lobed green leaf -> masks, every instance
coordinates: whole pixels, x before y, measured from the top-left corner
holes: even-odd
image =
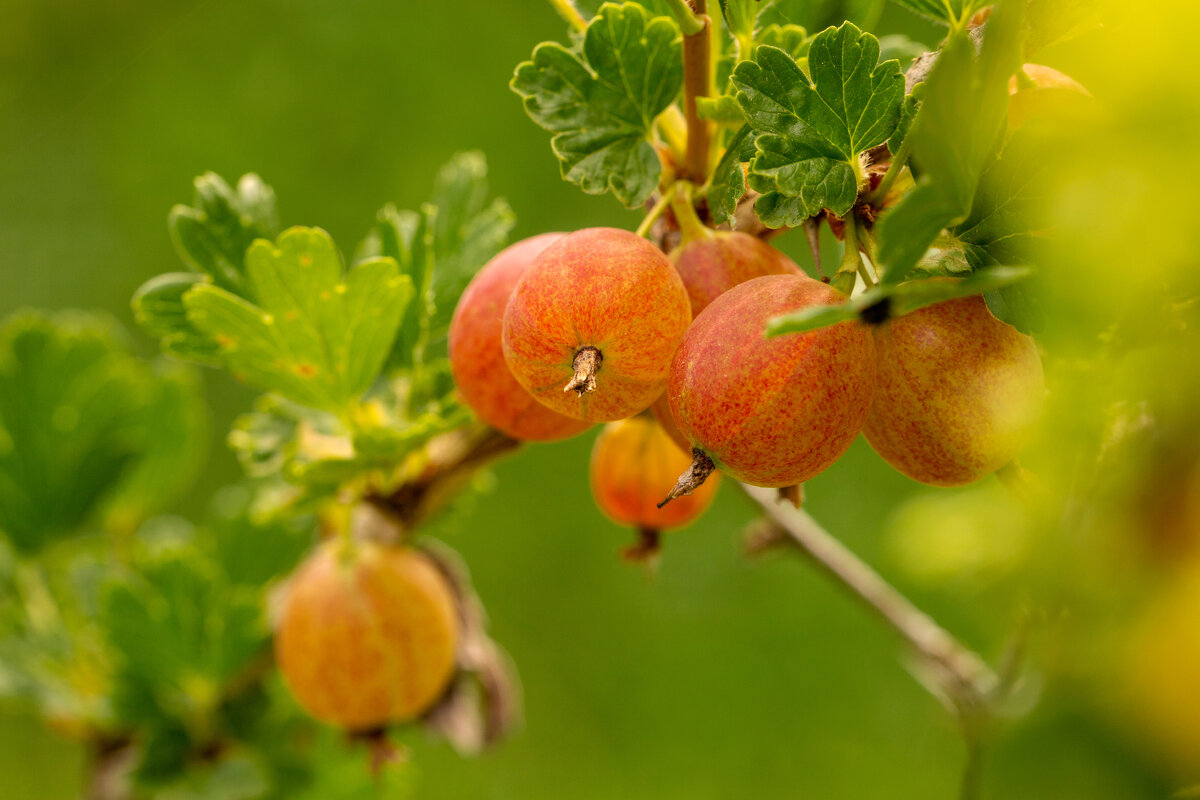
[[[220,349],[216,342],[196,328],[188,319],[183,297],[191,288],[211,281],[207,276],[194,273],[168,273],[151,278],[136,291],[131,301],[135,321],[149,335],[159,340],[163,352],[178,359],[213,366],[221,364]]]
[[[177,251],[183,261],[194,271],[208,276],[216,285],[245,297],[246,283],[244,257],[249,246],[256,238],[272,238],[279,228],[274,191],[255,174],[247,174],[240,179],[235,192],[219,175],[209,172],[195,179],[195,200],[192,206],[177,205],[168,216],[168,227]]]
[[[198,285],[183,296],[190,323],[219,343],[223,362],[242,379],[310,407],[341,413],[375,381],[392,345],[403,314],[414,292],[410,277],[400,274],[397,263],[388,257],[361,262],[344,274],[341,258],[329,236],[319,229],[293,228],[283,233],[275,244],[258,240],[247,253],[247,275],[253,303],[213,285]]]
[[[756,155],[751,165],[750,186],[764,195],[755,207],[764,223],[771,227],[793,226],[827,208],[838,215],[846,213],[855,202],[861,182],[860,153],[886,141],[898,125],[905,87],[897,61],[878,64],[879,40],[850,23],[826,30],[814,37],[807,56],[812,83],[789,53],[773,46],[759,46],[754,60],[739,63],[732,78],[738,90],[738,101],[756,134]]]
[[[746,191],[746,178],[744,165],[753,158],[755,150],[755,133],[748,125],[744,125],[731,139],[722,158],[715,169],[710,180],[707,196],[710,212],[714,221],[719,224],[731,219],[739,201]]]
[[[994,157],[1001,139],[1008,102],[1007,81],[1020,65],[1022,3],[1000,3],[990,19],[979,55],[968,33],[953,34],[941,51],[925,85],[924,95],[907,137],[913,160],[920,171],[916,187],[880,220],[878,254],[884,283],[899,282],[912,270],[941,231],[968,218],[982,172]]]
[[[51,540],[78,532],[90,523],[129,527],[173,501],[192,479],[201,455],[205,421],[196,382],[178,370],[157,374],[147,364],[127,354],[114,326],[102,318],[64,313],[49,317],[28,313],[11,318],[0,332],[0,530],[20,552],[35,553]]]
[[[551,145],[560,162],[563,177],[579,185],[587,193],[598,194],[609,191],[630,208],[643,203],[657,187],[662,167],[650,138],[655,119],[676,99],[682,86],[681,36],[673,19],[653,16],[637,3],[604,4],[587,28],[581,53],[551,42],[537,46],[531,60],[518,65],[510,86],[522,98],[526,111],[537,124],[554,134]]]

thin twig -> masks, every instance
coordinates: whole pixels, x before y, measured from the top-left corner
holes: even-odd
[[[984,705],[998,682],[996,676],[978,655],[959,642],[823,528],[806,512],[779,501],[776,491],[742,484],[742,489],[791,540],[847,591],[873,611],[893,629],[928,667],[940,686],[962,714],[971,714]]]

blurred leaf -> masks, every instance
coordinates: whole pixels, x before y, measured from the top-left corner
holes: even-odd
[[[224,362],[238,377],[312,407],[341,413],[374,382],[392,345],[403,311],[413,293],[410,279],[399,273],[395,260],[384,258],[361,262],[344,274],[341,259],[329,235],[319,229],[291,228],[280,236],[276,245],[257,241],[247,254],[247,274],[257,306],[215,286],[199,285],[184,296],[190,321],[220,343]]]
[[[444,337],[459,297],[474,274],[503,247],[516,220],[510,206],[502,199],[488,200],[487,163],[483,153],[474,151],[458,154],[439,170],[430,201],[437,214],[427,223],[433,232],[433,264],[432,287],[434,309],[430,335],[436,340]]]
[[[912,278],[941,276],[962,277],[972,272],[975,267],[971,262],[963,246],[958,242],[946,242],[944,246],[931,247],[913,272]]]
[[[376,223],[359,248],[359,260],[371,256],[391,257],[401,266],[401,272],[411,278],[416,300],[407,306],[386,364],[387,372],[409,371],[424,359],[424,351],[430,335],[430,322],[436,310],[433,289],[434,251],[433,232],[428,223],[430,214],[437,211],[424,206],[421,212],[399,211],[390,203],[378,212]]]
[[[735,38],[748,36],[752,35],[756,27],[756,20],[762,4],[760,0],[720,0],[721,10],[729,31]]]
[[[996,318],[1009,324],[1026,334],[1031,334],[1042,329],[1045,323],[1045,316],[1038,298],[1038,293],[1027,283],[1017,283],[1012,285],[997,288],[984,293],[984,297],[990,311]]]
[[[132,776],[134,783],[142,787],[150,788],[167,783],[181,775],[185,769],[191,743],[186,731],[177,723],[159,723],[144,726],[140,731],[141,741],[138,752],[138,760]]]
[[[1037,220],[1037,212],[1045,196],[1046,174],[1050,164],[1047,142],[1032,128],[1024,127],[1012,135],[999,159],[991,163],[980,179],[970,215],[952,230],[958,239],[968,245],[968,257],[976,267],[1028,260],[1046,222]]]
[[[758,133],[750,175],[751,187],[764,194],[756,208],[762,221],[770,227],[795,226],[826,208],[839,216],[851,208],[858,194],[860,173],[859,154],[887,140],[898,123],[905,84],[896,61],[878,64],[879,46],[875,37],[849,23],[822,32],[813,39],[809,52],[809,68],[814,80],[812,85],[789,54],[775,47],[759,46],[754,62],[740,62],[732,78],[738,89],[738,100],[751,127]]]
[[[109,530],[129,531],[152,515],[166,509],[191,485],[205,458],[209,430],[208,415],[198,377],[191,371],[176,367],[159,371],[150,389],[150,396],[139,414],[139,457],[124,474],[104,501],[103,512]]]
[[[924,82],[914,87],[913,92],[905,96],[901,109],[900,117],[896,128],[888,140],[887,144],[889,152],[894,155],[898,153],[911,128],[924,93]]]
[[[925,44],[914,40],[903,34],[891,34],[880,37],[881,60],[895,59],[901,62],[902,70],[905,64],[930,49]]]
[[[721,124],[733,126],[744,124],[745,118],[735,98],[730,95],[722,95],[715,97],[697,97],[697,113],[703,119],[707,119]]]
[[[179,779],[153,793],[153,800],[249,800],[265,796],[270,788],[262,765],[256,760],[244,755],[235,755],[222,758],[214,763],[190,769]]]
[[[453,397],[454,389],[447,362],[442,360],[426,367],[421,385],[427,393],[415,400],[410,396],[414,388],[407,379],[397,379],[368,394],[359,408],[353,432],[333,414],[317,411],[269,394],[259,398],[252,413],[237,418],[228,442],[251,477],[281,475],[291,483],[331,492],[335,486],[370,470],[402,463],[408,454],[425,445],[432,437],[470,422],[471,414]]]
[[[885,0],[758,0],[761,7],[759,15],[760,28],[775,23],[800,25],[809,30],[819,31],[830,26],[837,26],[848,20],[863,29],[874,28],[885,5]]]
[[[771,319],[767,326],[767,336],[773,336],[810,331],[842,322],[858,319],[875,324],[945,300],[982,294],[1010,286],[1025,279],[1031,274],[1031,269],[1020,267],[994,267],[976,271],[963,278],[940,277],[909,281],[898,284],[881,284],[839,305],[811,307]]]
[[[710,212],[715,223],[722,223],[730,219],[736,209],[738,202],[746,192],[746,179],[743,164],[753,158],[755,134],[747,124],[740,129],[730,141],[722,158],[713,173],[707,195]]]
[[[137,573],[111,583],[104,597],[99,621],[112,647],[116,667],[114,705],[119,720],[132,725],[175,720],[195,739],[209,733],[228,684],[262,653],[269,639],[257,588],[233,586],[199,548],[190,544],[155,555],[142,555],[135,564]]]
[[[292,521],[257,522],[244,512],[232,518],[216,521],[212,527],[212,545],[215,561],[231,583],[257,589],[291,571],[314,543],[313,525]]]
[[[969,216],[980,175],[995,152],[1002,132],[1008,101],[1007,81],[1019,65],[1021,38],[1021,3],[999,3],[987,26],[983,44],[978,56],[971,38],[966,32],[953,34],[941,52],[925,85],[924,95],[909,133],[912,159],[920,170],[916,187],[879,221],[879,255],[885,284],[902,280],[920,259],[941,230]]]
[[[168,273],[151,278],[136,291],[131,301],[135,320],[147,334],[158,339],[164,352],[177,358],[217,367],[220,363],[219,347],[214,340],[198,330],[187,318],[183,295],[194,286],[210,282],[206,276],[189,273]]]
[[[1025,59],[1030,59],[1047,46],[1073,38],[1100,26],[1100,5],[1092,0],[1028,0],[1026,13],[1029,33],[1024,50]]]
[[[757,36],[757,44],[771,46],[783,50],[799,63],[802,59],[806,62],[800,64],[802,70],[809,75],[806,61],[812,42],[804,27],[792,24],[771,24],[763,29]]]
[[[202,452],[204,417],[195,381],[180,371],[156,375],[148,366],[125,353],[114,337],[114,327],[96,318],[62,313],[50,318],[27,314],[12,318],[0,332],[0,528],[20,551],[35,552],[50,539],[69,534],[87,523],[95,510],[103,506],[110,522],[134,527],[142,517],[170,503],[192,479]]]
[[[400,211],[390,204],[379,211],[375,224],[356,252],[356,261],[375,256],[395,258],[403,274],[411,277],[417,300],[408,305],[386,365],[388,373],[411,372],[429,360],[428,349],[435,344],[444,351],[444,338],[457,301],[469,280],[504,245],[516,219],[510,207],[502,198],[488,202],[487,165],[482,152],[459,153],[439,170],[430,202],[423,205],[420,212]]]
[[[510,87],[523,98],[525,110],[538,125],[554,133],[551,146],[560,160],[563,176],[593,195],[611,191],[625,206],[634,207],[646,200],[656,187],[663,168],[650,139],[655,119],[676,99],[683,83],[679,30],[671,17],[653,17],[637,3],[627,3],[623,5],[605,4],[586,30],[581,54],[555,43],[542,43],[534,50],[532,60],[518,65]]]
[[[348,477],[355,467],[355,454],[349,432],[338,416],[309,408],[274,395],[264,395],[256,401],[254,411],[237,418],[227,441],[238,457],[250,477],[268,477],[280,473],[290,481],[301,483],[332,472]],[[327,477],[316,482],[327,483]]]
[[[257,175],[247,174],[239,180],[236,192],[219,176],[210,172],[195,179],[196,196],[192,206],[177,205],[170,213],[167,224],[180,258],[193,270],[208,276],[218,286],[239,296],[246,297],[248,288],[244,262],[246,251],[256,238],[274,238],[279,226],[273,189],[261,181]]]
[[[931,19],[957,28],[963,26],[977,10],[988,4],[992,0],[893,0],[898,4],[916,13]]]

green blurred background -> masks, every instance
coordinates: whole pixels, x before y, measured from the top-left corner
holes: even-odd
[[[544,134],[527,119],[506,81],[539,40],[563,38],[563,23],[539,0],[467,0],[450,4],[410,0],[272,1],[4,0],[0,9],[0,315],[22,307],[106,309],[120,320],[142,353],[153,355],[152,343],[133,330],[128,298],[142,280],[179,267],[164,224],[170,206],[190,200],[192,176],[211,169],[230,179],[255,170],[277,190],[284,224],[319,224],[349,251],[388,199],[410,208],[425,198],[437,167],[456,151],[477,148],[488,153],[492,191],[509,199],[519,218],[514,237],[601,224],[633,227],[638,220],[609,197],[587,197],[560,180]],[[807,565],[785,557],[750,565],[739,551],[739,531],[754,515],[729,486],[703,521],[668,538],[662,569],[654,576],[618,560],[628,535],[594,511],[586,484],[591,435],[527,450],[497,467],[497,487],[456,518],[446,538],[467,560],[492,619],[494,635],[513,655],[523,680],[526,714],[524,729],[493,753],[466,761],[444,746],[411,736],[418,798],[926,798],[955,796],[964,748],[950,718],[906,671],[892,635]],[[837,465],[808,486],[809,509],[842,539],[987,658],[1000,656],[1021,604],[1020,581],[1003,580],[1015,543],[985,529],[986,554],[960,546],[941,571],[917,570],[894,532],[922,511],[921,497],[942,492],[912,484],[886,466],[860,441]],[[1167,795],[1144,753],[1077,700],[1070,684],[1043,688],[1036,710],[1003,730],[987,759],[986,796],[1000,798],[1153,798]],[[82,756],[17,707],[0,717],[0,795],[9,800],[73,797],[82,769]],[[209,465],[181,511],[201,515],[214,491],[241,474],[222,440],[231,420],[255,395],[221,373],[205,377],[215,423]],[[891,5],[874,30],[936,44],[934,28]],[[992,480],[962,493],[966,504],[998,501]],[[1072,71],[1073,50],[1068,45],[1046,54],[1047,63]],[[799,256],[800,242],[792,235],[781,246]]]

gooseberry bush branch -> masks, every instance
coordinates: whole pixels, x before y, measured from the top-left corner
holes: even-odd
[[[915,605],[825,529],[807,512],[783,500],[773,490],[742,484],[741,490],[759,506],[773,525],[774,541],[785,540],[796,547],[850,595],[863,603],[894,631],[922,662],[922,673],[931,677],[938,694],[958,716],[971,716],[985,708],[998,685],[998,679],[982,658],[960,642]],[[759,549],[768,543],[759,541]]]
[[[975,792],[983,727],[1002,687],[988,666],[798,507],[802,483],[831,465],[867,427],[890,422],[872,406],[885,338],[928,308],[954,308],[956,329],[1008,323],[1027,331],[1035,318],[1020,287],[1031,275],[1026,244],[1039,230],[1021,214],[1030,190],[1027,155],[1040,145],[1007,116],[1008,80],[1022,62],[1023,0],[1004,0],[983,28],[968,30],[976,0],[901,0],[949,28],[945,44],[904,71],[854,19],[812,32],[781,12],[784,2],[682,0],[604,3],[589,20],[568,0],[550,1],[572,30],[567,42],[538,44],[510,81],[533,122],[547,131],[564,180],[648,212],[635,232],[599,228],[506,244],[516,219],[506,202],[489,197],[483,154],[461,153],[440,170],[428,201],[412,211],[384,205],[355,248],[344,253],[320,227],[281,227],[273,189],[253,174],[232,185],[212,173],[196,179],[194,202],[172,209],[167,226],[185,269],[150,279],[132,297],[135,320],[173,362],[154,364],[132,357],[104,319],[66,315],[15,317],[0,332],[0,528],[19,567],[0,573],[26,603],[0,615],[0,649],[50,653],[50,672],[16,660],[9,681],[96,751],[97,797],[131,798],[162,790],[229,798],[314,796],[346,757],[320,719],[370,745],[376,780],[396,780],[390,728],[415,723],[473,754],[503,736],[518,717],[515,681],[461,563],[430,535],[443,532],[494,462],[530,442],[565,438],[606,421],[596,446],[613,474],[591,476],[598,505],[641,537],[630,558],[655,556],[663,528],[689,523],[710,503],[722,473],[737,479],[781,541],[788,541],[899,635],[917,659],[916,675],[959,718],[970,749],[963,797]],[[198,471],[206,425],[195,374],[177,362],[219,369],[263,393],[227,436],[247,477],[200,523],[161,517]],[[710,410],[786,398],[734,427],[787,450],[748,465],[702,426]],[[80,589],[42,583],[27,565],[63,557],[53,545],[73,538],[98,577]],[[700,388],[710,391],[744,362],[779,387],[733,386],[725,401],[694,401],[691,366],[730,362]],[[320,675],[347,662],[416,665],[422,692],[392,696],[406,676]],[[819,282],[766,242],[802,228]],[[841,265],[829,281],[819,272],[820,229],[842,241]],[[587,326],[611,322],[620,335],[545,322],[583,304]],[[405,635],[356,636],[320,620],[337,607],[360,628]],[[347,693],[383,686],[383,694],[339,706],[324,689],[333,681]],[[634,508],[605,483],[635,482],[652,501]],[[739,302],[742,350],[716,325]],[[1011,351],[1036,363],[1032,341],[1003,326]],[[427,665],[412,641],[434,641],[442,662]],[[793,442],[816,417],[823,427],[805,449]],[[810,346],[829,369],[799,370]],[[958,480],[907,474],[940,485],[974,481],[996,468]],[[339,660],[344,647],[382,647]],[[170,659],[145,642],[166,641]],[[324,642],[311,654],[293,643]]]

